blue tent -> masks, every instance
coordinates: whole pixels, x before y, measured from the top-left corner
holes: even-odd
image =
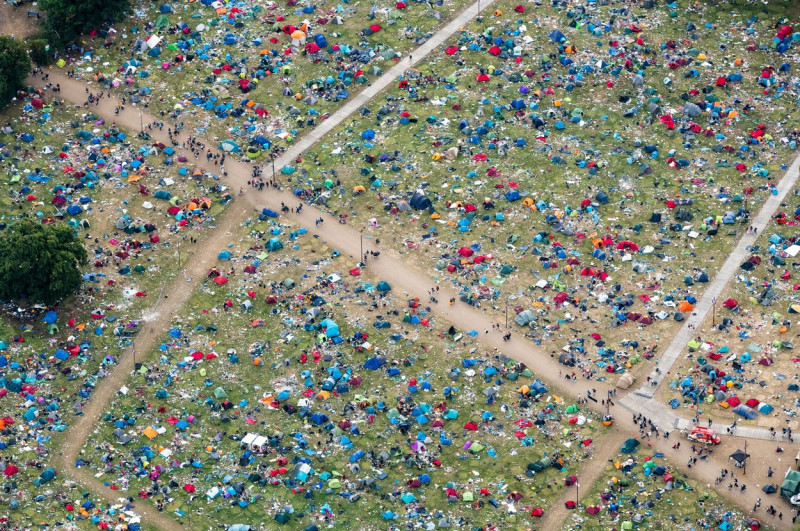
[[[380,292],[386,292],[391,291],[391,287],[388,282],[384,281],[380,281],[377,286],[377,291]]]
[[[319,412],[312,415],[310,420],[315,424],[320,425],[328,421],[328,417],[327,416]]]
[[[231,140],[225,140],[220,143],[219,148],[227,152],[233,152],[235,153],[240,151],[239,145],[235,142]]]
[[[757,417],[757,413],[751,408],[743,404],[740,404],[733,409],[733,412],[749,420],[753,420]]]
[[[42,322],[46,323],[47,324],[52,324],[56,322],[57,318],[57,314],[56,312],[51,310],[51,311],[46,312],[45,316],[43,317]]]
[[[223,260],[230,260],[231,258],[231,254],[229,251],[225,250],[226,251],[221,251],[218,255],[218,259]]]
[[[555,30],[548,34],[548,37],[555,43],[559,43],[563,40],[567,40],[564,34],[559,30]]]
[[[385,360],[378,357],[374,357],[367,360],[364,364],[364,368],[370,370],[376,370],[385,364]]]
[[[350,463],[354,463],[358,461],[362,458],[364,457],[365,453],[364,451],[359,449],[349,458]]]

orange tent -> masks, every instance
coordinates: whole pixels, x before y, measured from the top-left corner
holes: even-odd
[[[694,306],[690,303],[687,301],[681,301],[679,305],[679,310],[682,312],[689,312],[693,310]]]

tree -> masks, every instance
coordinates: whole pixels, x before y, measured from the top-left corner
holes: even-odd
[[[24,43],[11,37],[5,36],[0,36],[0,108],[5,107],[15,96],[18,91],[25,86],[25,80],[31,69],[31,64]]]
[[[131,5],[130,0],[40,0],[38,5],[46,15],[43,25],[46,37],[53,46],[60,49],[74,42],[78,36],[91,30],[100,28],[103,24],[117,22],[130,10]]]
[[[82,281],[81,267],[87,260],[87,253],[81,242],[75,235],[72,228],[66,225],[46,225],[30,222],[19,222],[12,225],[0,234],[0,300],[14,300],[25,297],[36,303],[52,304],[66,297],[79,287]]]

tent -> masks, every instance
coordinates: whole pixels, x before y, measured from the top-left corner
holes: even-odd
[[[629,454],[635,452],[640,443],[637,439],[629,438],[625,442],[622,446],[620,451],[623,453],[627,453]]]
[[[520,326],[524,326],[536,320],[536,315],[530,310],[524,310],[518,314],[514,319],[515,323]]]
[[[739,449],[736,450],[736,451],[729,456],[729,458],[739,463],[743,463],[746,459],[750,457],[750,455]]]
[[[617,383],[617,387],[624,389],[628,389],[634,383],[635,379],[632,373],[626,371],[619,379]]]

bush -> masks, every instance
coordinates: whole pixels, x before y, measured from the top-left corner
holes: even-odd
[[[36,303],[52,304],[70,295],[82,282],[81,266],[87,261],[87,253],[81,242],[75,235],[73,229],[65,225],[43,225],[37,222],[18,222],[0,234],[0,300],[13,300],[24,298]]]
[[[15,96],[17,92],[25,86],[25,80],[31,69],[31,64],[27,52],[23,43],[9,36],[0,36],[0,108],[4,107],[10,103]]]
[[[52,63],[54,58],[52,52],[48,49],[49,43],[44,39],[31,39],[25,42],[27,43],[31,60],[36,64],[40,66],[46,66]]]
[[[45,34],[48,40],[54,48],[60,49],[74,42],[80,35],[101,27],[105,24],[120,20],[130,9],[130,0],[84,0],[80,1],[68,0],[40,0],[39,7],[45,14],[43,25]]]

